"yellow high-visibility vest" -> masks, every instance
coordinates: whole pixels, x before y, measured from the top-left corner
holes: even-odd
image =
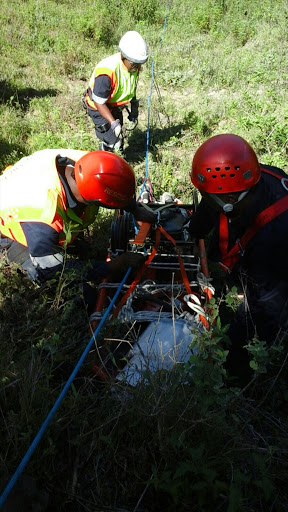
[[[111,81],[111,93],[106,103],[111,107],[124,105],[130,102],[134,96],[136,91],[136,86],[138,71],[132,72],[128,71],[121,58],[121,53],[117,53],[104,59],[98,63],[93,72],[89,82],[89,86],[87,94],[85,95],[85,99],[88,106],[93,109],[97,109],[92,97],[92,92],[94,87],[95,79],[101,75],[108,75]]]
[[[87,151],[64,149],[46,149],[38,151],[27,157],[22,158],[16,164],[5,169],[0,176],[0,233],[26,246],[28,246],[20,222],[40,222],[50,225],[59,233],[59,242],[63,244],[69,237],[68,243],[75,238],[76,234],[94,221],[99,207],[87,206],[82,218],[78,217],[67,205],[65,192],[58,174],[56,164],[56,158],[59,154],[77,162]],[[67,225],[69,221],[69,235],[67,236]]]

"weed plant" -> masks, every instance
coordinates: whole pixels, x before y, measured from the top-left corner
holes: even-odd
[[[200,2],[151,0],[101,0],[2,0],[0,12],[0,39],[2,62],[0,73],[0,169],[41,148],[64,147],[91,150],[99,148],[92,125],[82,109],[81,98],[96,62],[117,50],[118,41],[125,30],[138,30],[148,42],[150,57],[141,73],[138,88],[140,114],[137,129],[127,133],[125,156],[134,168],[139,184],[147,167],[157,197],[168,190],[184,201],[191,201],[192,191],[188,174],[196,147],[208,137],[219,133],[233,132],[247,138],[263,163],[277,165],[287,171],[288,96],[287,90],[288,8],[287,0],[204,0]],[[288,510],[287,483],[287,340],[281,332],[271,347],[266,346],[265,340],[251,340],[247,348],[250,354],[251,380],[245,389],[240,389],[226,373],[227,342],[226,333],[230,317],[237,304],[237,292],[233,291],[218,296],[211,308],[216,322],[205,335],[195,337],[200,350],[185,367],[176,365],[173,371],[148,375],[148,384],[129,389],[112,380],[102,384],[92,371],[95,353],[90,354],[6,504],[5,511],[134,512],[216,512],[278,512]],[[0,475],[2,488],[13,473],[66,382],[90,336],[88,317],[75,276],[65,276],[42,287],[29,282],[16,265],[12,265],[0,256],[0,403],[2,420],[0,426]],[[104,258],[109,241],[109,213],[102,212],[90,234],[96,253]],[[29,479],[33,482],[31,493],[22,491]],[[149,147],[146,161],[147,124],[149,112]],[[153,84],[151,88],[152,57],[153,61]]]

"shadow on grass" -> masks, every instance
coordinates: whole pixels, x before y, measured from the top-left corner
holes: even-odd
[[[48,89],[38,90],[30,87],[22,89],[18,89],[5,80],[0,80],[0,104],[9,103],[14,107],[20,107],[24,112],[28,109],[29,105],[31,99],[35,98],[39,98],[47,96],[56,96],[58,92],[56,89]]]
[[[0,139],[0,174],[2,173],[1,172],[6,166],[15,162],[15,155],[22,155],[18,157],[21,158],[21,156],[25,155],[25,148],[19,145],[9,143],[4,140]]]
[[[175,125],[169,125],[168,127],[160,128],[156,128],[152,127],[149,131],[149,152],[156,156],[158,152],[157,146],[169,141],[172,137],[180,140],[182,136],[182,133],[185,129],[185,124],[179,124]],[[124,158],[129,162],[138,163],[145,159],[147,143],[147,129],[145,132],[140,130],[136,128],[131,134],[129,138],[129,145],[125,149],[124,154],[125,152]]]
[[[187,130],[191,130],[191,135],[195,136],[195,133],[209,137],[213,130],[214,126],[208,126],[204,121],[200,119],[194,111],[190,111],[184,118],[183,123],[171,124],[162,128],[154,127],[150,127],[149,134],[149,151],[156,159],[159,152],[159,147],[173,139],[174,143],[181,140]],[[124,157],[128,162],[135,163],[139,163],[145,159],[147,144],[147,129],[145,132],[136,128],[131,134],[129,138],[129,144],[124,151]]]

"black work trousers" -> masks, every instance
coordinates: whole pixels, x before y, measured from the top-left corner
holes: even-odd
[[[247,286],[243,301],[237,310],[234,316],[227,333],[231,341],[231,345],[227,361],[227,369],[230,374],[239,378],[240,384],[245,385],[249,379],[249,353],[243,347],[256,335],[260,341],[266,341],[269,346],[274,342],[278,335],[282,335],[286,333],[288,324],[288,282],[284,280],[273,283],[264,282],[261,284]]]

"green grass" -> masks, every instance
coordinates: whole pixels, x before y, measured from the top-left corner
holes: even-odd
[[[150,57],[141,74],[138,89],[141,105],[138,128],[130,133],[126,142],[126,158],[134,168],[138,181],[146,174],[146,136],[152,57],[154,68],[150,115],[150,136],[148,172],[158,198],[166,189],[184,201],[191,200],[192,190],[189,175],[193,154],[203,140],[218,133],[233,132],[245,137],[255,149],[261,162],[280,166],[287,171],[288,87],[288,5],[286,0],[176,0],[169,2],[169,11],[165,0],[102,0],[3,0],[0,9],[1,68],[0,73],[0,169],[41,148],[64,147],[91,150],[98,148],[92,124],[82,109],[81,96],[97,61],[117,50],[117,42],[126,30],[137,29],[148,42]],[[110,384],[100,385],[92,371],[93,353],[87,360],[25,470],[37,483],[41,494],[50,493],[48,511],[179,512],[259,512],[288,510],[287,481],[287,367],[282,365],[287,348],[283,339],[267,354],[257,346],[259,363],[268,373],[260,373],[244,393],[227,386],[220,355],[213,348],[213,337],[198,341],[203,344],[201,356],[197,359],[194,377],[177,372],[152,377],[148,387],[140,387],[127,393],[121,388],[117,397]],[[89,338],[88,320],[79,288],[68,279],[39,288],[24,278],[15,265],[10,265],[0,257],[0,376],[1,382],[0,471],[4,485],[13,473],[73,369]],[[108,243],[111,212],[102,212],[91,232],[96,253],[104,258]],[[31,510],[21,497],[21,511]],[[168,19],[163,39],[163,24],[168,11]],[[205,359],[212,351],[213,365]]]

